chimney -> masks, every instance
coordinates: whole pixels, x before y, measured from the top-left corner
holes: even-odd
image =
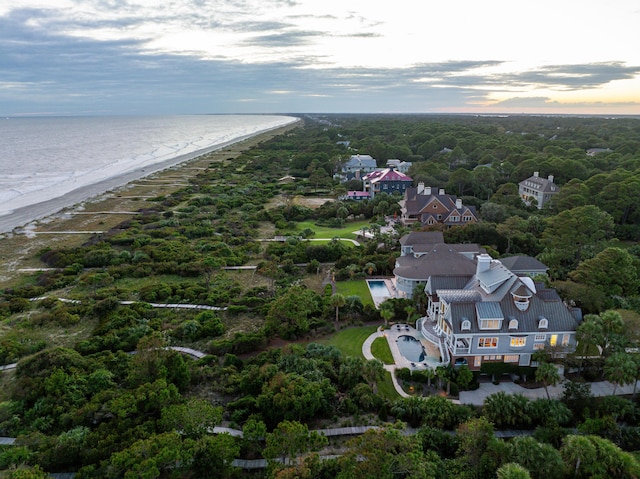
[[[417,194],[422,194],[424,190],[424,182],[419,182],[417,186]]]
[[[537,171],[536,170],[533,174],[534,177],[539,177],[539,172]]]
[[[461,209],[462,207],[462,200],[459,198],[457,198],[456,201],[456,207],[457,209]]]
[[[476,274],[479,274],[483,272],[489,271],[491,262],[492,260],[491,256],[487,254],[481,254],[476,257],[477,259],[477,267]]]
[[[429,195],[433,194],[431,192],[431,188],[430,186],[425,188],[424,193],[425,195]]]
[[[551,183],[553,183],[554,177],[553,175],[549,175],[548,177],[548,181]]]
[[[444,195],[445,193],[445,189],[441,188],[440,190],[439,188],[439,195]]]

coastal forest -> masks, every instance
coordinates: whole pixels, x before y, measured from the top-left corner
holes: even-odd
[[[151,478],[368,478],[483,479],[640,478],[640,403],[635,395],[592,397],[588,382],[607,380],[617,385],[635,384],[640,374],[640,120],[632,117],[411,115],[300,115],[300,122],[233,156],[216,155],[182,187],[144,200],[144,207],[104,232],[88,235],[78,244],[45,246],[33,256],[41,267],[3,282],[0,296],[0,409],[0,477]],[[379,328],[394,323],[411,323],[424,314],[426,295],[417,288],[412,299],[390,299],[376,309],[363,279],[392,276],[401,237],[412,230],[392,220],[399,216],[399,196],[381,194],[364,201],[340,200],[348,190],[362,189],[362,181],[338,182],[333,176],[353,154],[369,154],[384,168],[388,159],[412,162],[409,177],[457,196],[478,210],[480,222],[441,230],[447,243],[478,243],[495,259],[517,254],[535,257],[550,268],[544,283],[557,290],[567,304],[581,308],[584,318],[578,330],[578,350],[566,355],[550,347],[539,352],[540,368],[489,366],[481,372],[447,366],[422,372],[395,371],[406,396],[399,396],[385,367],[393,361],[386,341],[373,343],[374,361],[362,357],[362,342]],[[531,400],[521,395],[493,394],[479,407],[457,402],[458,391],[477,389],[480,382],[514,380],[529,388],[563,384],[563,397]],[[534,173],[553,176],[561,191],[542,209],[524,204],[518,193],[518,183]],[[562,362],[566,377],[544,366]]]

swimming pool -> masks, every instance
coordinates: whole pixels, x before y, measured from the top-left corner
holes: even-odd
[[[406,359],[412,362],[420,362],[424,361],[426,354],[423,346],[420,341],[411,336],[406,335],[402,335],[397,338],[397,345],[400,352]]]
[[[384,280],[367,280],[367,283],[372,296],[386,297],[390,297],[392,296]]]

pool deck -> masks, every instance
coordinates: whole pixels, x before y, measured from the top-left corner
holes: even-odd
[[[388,329],[380,328],[366,339],[362,347],[363,356],[368,360],[376,359],[371,352],[371,346],[374,340],[381,337],[387,338],[394,360],[394,364],[385,364],[384,367],[390,374],[394,387],[400,396],[405,397],[411,396],[403,390],[396,377],[395,370],[401,368],[408,368],[412,370],[423,370],[429,368],[434,369],[441,364],[438,362],[439,352],[435,346],[428,341],[422,338],[418,330],[409,325],[401,324],[393,325]],[[398,337],[408,335],[420,340],[429,356],[422,363],[413,363],[405,358],[400,352],[397,345]]]
[[[387,299],[396,297],[396,288],[393,279],[389,278],[369,278],[365,280],[373,301],[376,308],[379,308],[380,304]],[[389,294],[385,295],[374,295],[369,284],[369,281],[380,281],[384,282],[387,288]]]
[[[419,331],[410,325],[404,324],[395,324],[380,333],[387,339],[393,356],[396,367],[401,368],[408,368],[414,370],[420,370],[429,368],[434,369],[441,365],[439,361],[440,354],[438,348],[422,337]],[[425,352],[425,359],[420,362],[413,362],[406,358],[400,351],[397,343],[400,336],[411,336],[420,342]]]

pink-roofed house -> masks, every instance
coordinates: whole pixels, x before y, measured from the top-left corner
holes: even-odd
[[[363,191],[369,193],[371,198],[374,198],[376,193],[384,193],[391,194],[397,192],[403,195],[406,190],[412,186],[413,182],[412,178],[407,175],[396,170],[392,167],[374,171],[366,175],[363,179]]]

